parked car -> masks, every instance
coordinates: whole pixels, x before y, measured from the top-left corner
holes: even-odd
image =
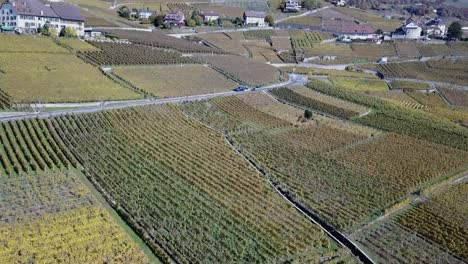
[[[234,89],[235,92],[239,92],[248,91],[249,89],[248,88],[243,86],[240,86]]]

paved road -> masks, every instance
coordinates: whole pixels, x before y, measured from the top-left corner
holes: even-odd
[[[190,96],[158,99],[129,100],[125,101],[115,101],[97,102],[78,104],[75,103],[71,104],[61,103],[63,104],[48,104],[48,107],[55,107],[59,108],[84,106],[85,107],[74,109],[62,110],[47,112],[40,112],[16,113],[18,112],[2,113],[0,116],[0,121],[4,122],[5,121],[36,118],[44,118],[58,116],[66,114],[75,114],[96,112],[106,110],[117,109],[141,106],[174,103],[179,103],[193,101],[203,100],[211,98],[229,96],[244,93],[249,93],[253,91],[249,91],[241,92],[230,91],[225,92]],[[268,90],[287,86],[304,85],[308,82],[308,77],[304,75],[290,74],[287,82],[278,83],[254,89],[257,91]],[[36,107],[39,105],[32,105]]]

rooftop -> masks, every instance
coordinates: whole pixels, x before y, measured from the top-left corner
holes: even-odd
[[[60,18],[65,20],[84,21],[86,20],[80,13],[79,9],[75,6],[70,4],[57,2],[52,3],[49,5],[44,4],[38,0],[10,0],[9,3],[11,3],[17,14],[21,15],[36,16],[45,17]]]
[[[244,14],[246,17],[263,18],[266,16],[266,13],[264,12],[246,11]]]

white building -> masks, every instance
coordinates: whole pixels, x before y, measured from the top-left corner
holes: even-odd
[[[421,22],[412,18],[410,18],[406,20],[404,25],[395,32],[392,34],[392,38],[395,39],[421,39],[422,37],[422,26],[425,24]]]
[[[219,19],[219,14],[212,12],[206,12],[208,13],[203,13],[202,15],[204,19],[205,22],[216,21]]]
[[[425,23],[426,29],[426,34],[430,36],[442,37],[445,36],[446,32],[446,26],[442,19],[440,18],[435,18],[430,20]]]
[[[155,14],[153,13],[155,12],[148,10],[141,9],[143,10],[139,10],[138,9],[137,14],[140,19],[148,19]]]
[[[35,33],[47,23],[50,28],[54,29],[58,32],[60,32],[62,28],[69,27],[74,29],[79,36],[84,36],[84,23],[85,19],[81,15],[78,8],[69,4],[59,2],[55,2],[46,5],[36,0],[10,0],[2,4],[0,8],[0,24],[5,27],[15,28],[27,33]]]
[[[301,10],[301,5],[300,5],[298,0],[287,0],[284,4],[283,12],[297,12]]]
[[[336,0],[331,3],[335,4],[335,6],[340,7],[344,7],[346,4],[346,0]]]
[[[262,27],[266,27],[267,25],[265,22],[265,18],[266,14],[263,12],[246,11],[244,14],[244,24],[247,26],[253,26]]]

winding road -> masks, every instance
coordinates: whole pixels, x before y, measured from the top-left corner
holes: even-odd
[[[208,99],[216,97],[222,97],[235,95],[243,93],[249,93],[254,91],[249,89],[249,91],[239,92],[232,91],[199,95],[158,99],[127,100],[123,101],[108,101],[85,103],[63,103],[53,104],[31,105],[34,108],[46,107],[53,108],[53,107],[60,108],[77,107],[74,109],[61,110],[46,112],[6,112],[0,113],[0,122],[4,122],[12,120],[53,117],[68,114],[76,114],[97,112],[99,111],[125,108],[141,106],[174,103],[180,103],[192,101],[196,101]],[[304,85],[308,82],[308,77],[304,75],[290,74],[288,81],[269,85],[261,87],[255,89],[255,91],[269,90],[287,86]]]

